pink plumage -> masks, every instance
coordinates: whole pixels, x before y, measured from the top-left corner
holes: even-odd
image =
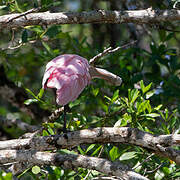
[[[64,105],[63,106],[76,99],[87,85],[90,83],[91,77],[89,73],[89,66],[88,61],[84,58],[80,56],[72,54],[65,54],[57,57],[52,60],[47,64],[42,83],[43,88],[55,88],[56,90],[56,100],[57,104],[62,105]]]

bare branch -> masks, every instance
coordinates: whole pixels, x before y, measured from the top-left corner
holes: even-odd
[[[59,108],[52,112],[52,114],[48,117],[49,121],[53,121],[57,119],[63,114],[64,110],[64,106],[60,108]]]
[[[31,9],[27,11],[17,15],[18,16],[13,17],[9,19],[8,20],[6,23],[12,22],[12,21],[21,17],[23,16],[27,17],[25,16],[31,13],[36,12],[41,8],[34,8],[32,9]]]
[[[63,154],[44,152],[39,152],[31,150],[1,150],[0,153],[0,162],[1,164],[18,161],[19,162],[27,162],[33,165],[48,165],[63,166],[64,168],[71,169],[75,169],[79,167],[89,169],[96,170],[105,174],[110,175],[118,176],[128,180],[128,179],[147,180],[147,178],[138,174],[134,172],[127,166],[118,162],[111,162],[105,159],[94,157],[90,157],[81,155],[69,154]]]
[[[130,46],[135,44],[137,41],[138,40],[134,41],[133,41],[129,43],[122,46],[119,46],[113,49],[111,48],[113,47],[110,47],[106,49],[102,52],[90,59],[89,63],[90,65],[94,65],[95,61],[100,58],[108,54],[113,53],[121,49],[124,49]]]
[[[119,24],[122,23],[126,23],[149,24],[156,24],[164,22],[165,23],[168,21],[179,21],[180,19],[180,10],[173,9],[171,10],[153,10],[151,8],[143,10],[120,11],[113,11],[97,10],[86,12],[69,12],[51,13],[49,12],[33,13],[21,16],[21,14],[16,14],[4,15],[0,17],[0,26],[1,28],[10,27],[8,28],[17,27],[21,27],[29,25],[41,25],[46,24],[44,25],[57,24],[66,24],[99,23],[115,23]]]
[[[103,144],[108,143],[126,143],[143,147],[153,151],[155,153],[164,157],[168,157],[170,159],[174,161],[178,164],[180,164],[180,151],[174,149],[169,146],[180,145],[180,134],[162,135],[157,136],[146,132],[141,131],[137,129],[126,127],[115,128],[105,127],[102,128],[87,129],[78,131],[70,132],[66,134],[51,136],[37,137],[25,139],[19,139],[4,141],[0,141],[0,149],[23,149],[21,148],[30,149],[34,149],[42,151],[43,150],[51,150],[61,148],[72,148],[77,146],[81,144],[86,144],[99,143]]]

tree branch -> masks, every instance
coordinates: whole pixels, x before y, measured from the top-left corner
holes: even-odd
[[[108,143],[126,143],[143,147],[148,149],[152,151],[161,156],[166,157],[174,161],[178,164],[180,164],[180,151],[174,149],[169,146],[180,145],[180,135],[176,134],[166,135],[160,135],[158,136],[145,132],[139,130],[134,128],[124,127],[116,128],[105,127],[101,128],[87,129],[78,131],[70,132],[66,134],[51,136],[38,137],[23,139],[19,139],[4,141],[0,141],[0,150],[7,149],[33,149],[42,151],[45,150],[52,150],[60,148],[72,148],[77,146],[81,144],[88,144],[99,143],[103,144]]]
[[[111,162],[105,159],[94,157],[90,157],[81,155],[69,154],[63,154],[44,152],[38,152],[34,150],[1,150],[0,153],[0,162],[1,164],[18,161],[19,162],[27,162],[33,165],[49,165],[62,166],[67,169],[75,169],[79,167],[89,169],[96,170],[98,171],[112,176],[112,175],[121,177],[124,179],[132,179],[143,180],[147,180],[147,178],[136,173],[131,170],[128,166],[124,165],[119,162]]]
[[[71,24],[94,23],[117,23],[115,24],[125,23],[148,24],[156,24],[164,22],[165,23],[168,21],[179,21],[180,19],[180,10],[174,10],[176,9],[168,10],[153,10],[151,8],[143,10],[119,11],[113,11],[97,10],[86,12],[67,12],[51,13],[49,12],[33,13],[21,16],[21,14],[13,14],[0,16],[0,28],[11,27],[9,28],[16,27],[21,27],[29,25],[39,25],[62,24]]]
[[[90,59],[89,64],[93,66],[94,65],[96,60],[108,54],[113,53],[121,49],[124,49],[130,46],[135,44],[137,41],[138,40],[134,41],[133,41],[124,45],[116,47],[117,48],[112,49],[112,47],[110,47],[106,49],[104,49],[104,51],[98,54],[92,58]]]

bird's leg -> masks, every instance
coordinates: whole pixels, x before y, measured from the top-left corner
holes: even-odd
[[[66,118],[66,114],[69,110],[69,105],[68,104],[64,106],[64,120],[63,129],[63,133],[67,133],[66,125],[67,123]]]

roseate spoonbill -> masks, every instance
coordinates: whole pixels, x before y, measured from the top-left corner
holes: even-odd
[[[70,102],[75,100],[80,94],[83,90],[90,82],[92,78],[99,78],[104,79],[111,83],[115,85],[120,85],[122,81],[121,78],[103,69],[93,67],[89,65],[88,61],[84,58],[80,56],[73,54],[65,54],[56,57],[47,64],[42,83],[43,88],[51,88],[56,89],[56,104],[64,106],[64,124],[63,131],[66,132],[66,117],[65,119],[66,112],[68,108],[67,104]]]

